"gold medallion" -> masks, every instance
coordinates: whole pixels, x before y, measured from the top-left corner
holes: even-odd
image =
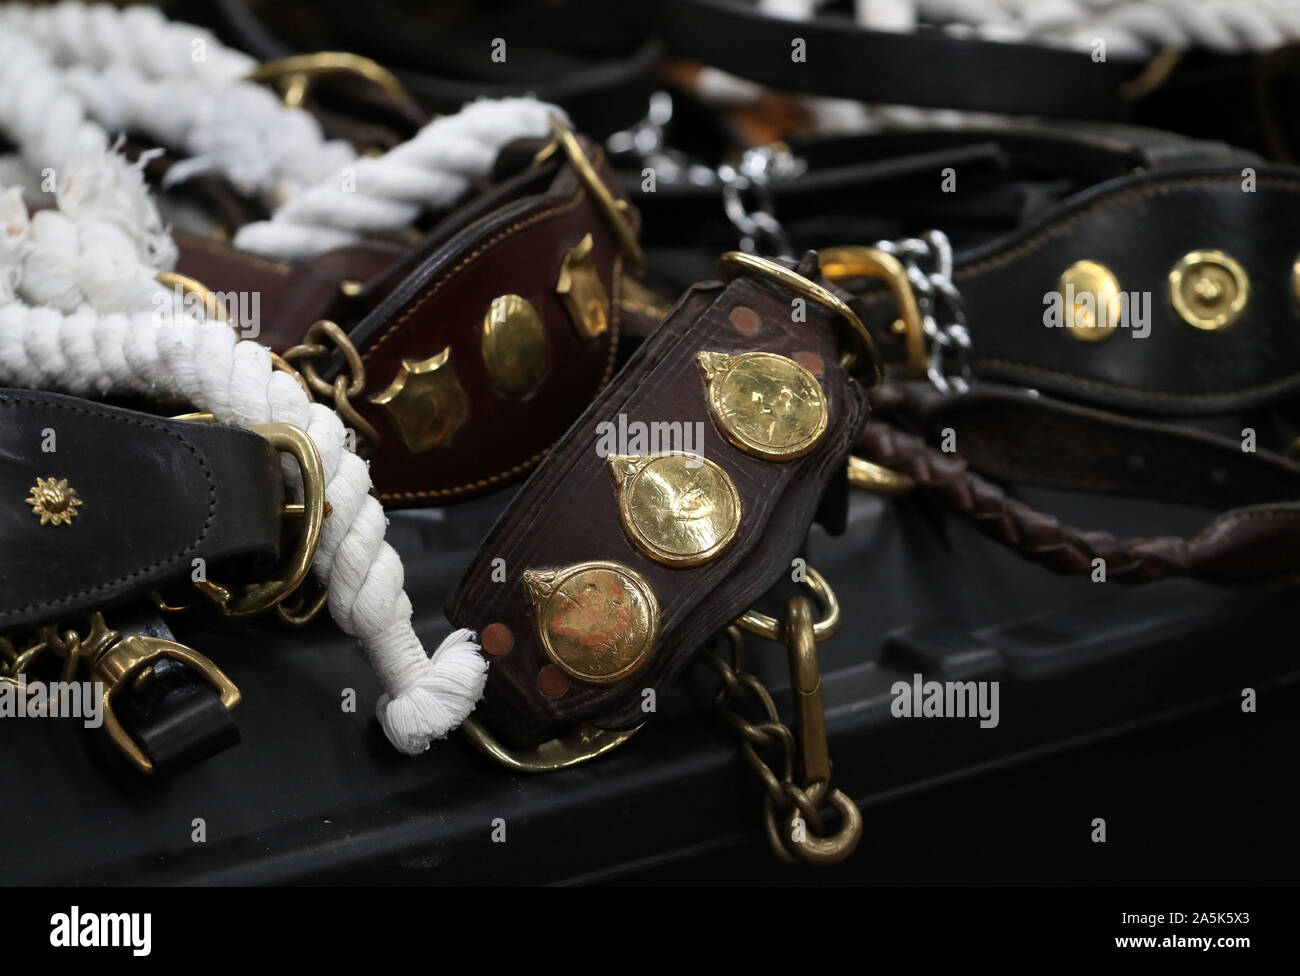
[[[558,569],[526,570],[522,578],[536,609],[538,630],[545,652],[560,669],[582,683],[598,685],[613,683],[637,671],[648,660],[658,636],[660,617],[658,602],[648,581],[629,567],[610,561],[589,561]]]
[[[40,525],[70,525],[78,514],[78,508],[83,505],[75,489],[71,487],[66,479],[44,478],[38,477],[36,482],[31,488],[26,503],[31,506],[33,515],[40,519]]]
[[[737,534],[741,517],[741,501],[732,479],[716,464],[694,454],[664,453],[649,456],[609,455],[608,462],[617,486],[621,519],[628,536],[642,552],[661,563],[686,567],[708,562],[724,549]]]
[[[735,355],[713,352],[699,352],[698,359],[706,380],[709,405],[715,424],[728,441],[750,454],[767,459],[788,460],[803,456],[816,446],[826,431],[829,417],[827,401],[819,383],[810,372],[788,357],[766,352],[751,352]]]
[[[423,361],[404,359],[396,376],[385,390],[371,399],[372,403],[384,409],[390,416],[408,450],[416,453],[447,445],[469,417],[470,409],[469,399],[450,362],[450,346],[436,355]]]
[[[491,302],[482,327],[481,351],[485,367],[492,385],[505,396],[524,397],[535,389],[546,372],[548,356],[546,331],[540,315],[530,302],[518,295],[507,294],[498,297]]]

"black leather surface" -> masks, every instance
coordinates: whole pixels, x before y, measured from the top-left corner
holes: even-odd
[[[0,633],[10,633],[110,606],[174,579],[190,580],[194,558],[205,559],[208,577],[216,580],[223,564],[278,557],[282,487],[279,457],[266,439],[245,430],[213,424],[174,421],[60,395],[7,390],[0,392],[0,525],[4,557],[0,562]],[[38,478],[66,479],[83,502],[69,525],[42,525],[25,501]]]
[[[1215,412],[1273,402],[1300,389],[1300,316],[1292,292],[1292,264],[1300,253],[1300,171],[1257,167],[1255,190],[1244,192],[1242,168],[1171,168],[1109,181],[1035,217],[1020,232],[960,255],[954,280],[963,295],[980,374],[1098,402],[1135,406],[1152,413]],[[1151,309],[1150,332],[1143,338],[1124,328],[1103,342],[1083,343],[1067,335],[1067,329],[1044,326],[1044,296],[1057,288],[1061,272],[1084,258],[1111,268],[1123,292],[1145,295]],[[1181,319],[1170,302],[1169,274],[1181,258],[1192,250],[1223,250],[1242,266],[1250,281],[1249,300],[1239,320],[1227,330],[1211,332],[1193,328]]]
[[[819,646],[836,783],[867,806],[865,839],[846,867],[826,875],[775,866],[759,840],[761,795],[710,703],[718,678],[700,664],[660,698],[657,721],[599,763],[548,776],[509,775],[456,738],[412,759],[395,753],[372,719],[379,686],[357,646],[326,621],[306,632],[259,627],[179,636],[211,657],[241,686],[243,743],[164,784],[106,769],[70,722],[5,723],[4,777],[25,787],[0,808],[4,881],[160,882],[561,881],[617,875],[744,843],[763,861],[751,871],[806,883],[848,876],[881,881],[1063,880],[1294,879],[1300,858],[1291,827],[1300,809],[1282,785],[1293,773],[1283,685],[1300,675],[1292,648],[1293,596],[1177,583],[1131,591],[1054,576],[1017,559],[958,523],[937,520],[919,506],[855,495],[847,536],[832,540],[815,531],[808,556],[838,591],[845,617],[838,636]],[[502,503],[490,497],[447,512],[395,512],[389,535],[404,555],[418,632],[430,647],[448,632],[440,607]],[[1000,728],[982,731],[958,721],[902,721],[889,714],[889,686],[921,670],[928,677],[960,676],[973,666],[1004,679]],[[1053,498],[1054,511],[1120,531],[1193,525],[1197,516],[1134,503],[1106,505]],[[784,648],[755,641],[749,659],[791,716]],[[1086,841],[1091,816],[1110,817],[1112,841],[1101,850]],[[1001,648],[985,627],[1027,620]],[[1250,685],[1261,695],[1258,715],[1242,714],[1240,690]],[[1179,717],[1176,734],[1131,729]],[[505,819],[508,843],[492,843],[493,818]],[[205,820],[206,843],[191,839],[196,816]],[[343,708],[345,689],[356,691],[356,711]]]

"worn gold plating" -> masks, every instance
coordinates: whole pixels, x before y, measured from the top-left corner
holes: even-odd
[[[579,333],[586,339],[596,338],[608,331],[609,311],[609,300],[593,256],[594,240],[591,233],[587,233],[579,243],[565,253],[557,283],[556,289]]]
[[[662,453],[650,456],[610,455],[608,460],[617,488],[621,519],[627,535],[642,552],[659,562],[684,567],[698,565],[715,557],[734,539],[741,521],[741,500],[732,480],[718,464],[694,454]]]
[[[806,454],[818,444],[827,429],[829,414],[826,398],[817,380],[810,372],[788,357],[766,352],[749,352],[734,356],[716,352],[699,352],[698,359],[706,381],[709,406],[716,426],[731,443],[749,453],[766,459],[789,460]]]
[[[413,453],[425,451],[448,444],[468,418],[470,409],[468,396],[456,376],[448,346],[431,358],[420,361],[404,359],[395,378],[383,392],[371,398],[370,402],[382,408],[390,415],[406,447]]]
[[[507,396],[523,397],[535,389],[545,373],[547,365],[547,337],[541,317],[532,304],[517,294],[507,294],[498,297],[491,302],[483,323],[481,347],[485,368],[494,387]]]
[[[55,526],[71,524],[83,503],[66,479],[45,478],[39,477],[31,488],[26,502],[32,509],[33,515],[38,517],[42,526],[49,524]]]
[[[649,658],[658,637],[661,611],[650,583],[629,567],[610,561],[590,561],[555,569],[526,570],[522,578],[536,611],[537,626],[543,648],[552,661],[568,675],[586,684],[602,685],[615,682],[639,670]]]

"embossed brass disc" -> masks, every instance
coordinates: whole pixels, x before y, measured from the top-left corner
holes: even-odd
[[[732,541],[740,525],[741,500],[732,480],[720,466],[698,455],[664,453],[645,457],[612,454],[607,458],[618,489],[620,515],[627,534],[638,548],[653,559],[670,565],[695,566],[712,559]]]
[[[1249,299],[1250,286],[1248,277],[1242,266],[1226,253],[1216,250],[1191,251],[1180,259],[1169,275],[1170,303],[1187,324],[1204,331],[1217,331],[1229,328],[1239,319]]]
[[[1123,312],[1123,307],[1119,283],[1114,274],[1102,263],[1082,259],[1063,271],[1058,284],[1058,291],[1065,302],[1064,308],[1066,331],[1072,338],[1086,342],[1099,342],[1109,338],[1118,332]]]
[[[610,561],[591,561],[557,569],[527,570],[522,577],[536,609],[538,630],[545,652],[562,671],[586,684],[610,684],[633,673],[646,664],[658,637],[660,614],[658,602],[648,581],[629,567]]]
[[[506,294],[493,299],[483,321],[481,350],[488,376],[494,387],[507,396],[522,397],[533,391],[545,373],[547,365],[547,336],[541,317],[530,302],[518,295]]]
[[[749,352],[734,356],[715,352],[699,352],[698,358],[708,386],[708,400],[714,421],[721,433],[732,443],[748,453],[767,459],[788,460],[802,456],[813,449],[825,433],[828,423],[828,406],[822,388],[812,374],[788,357],[766,352]]]

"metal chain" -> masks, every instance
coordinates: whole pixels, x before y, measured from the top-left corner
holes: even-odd
[[[723,682],[715,697],[715,708],[739,738],[742,758],[759,779],[764,791],[764,824],[768,842],[776,857],[787,863],[837,864],[856,848],[863,825],[857,806],[838,790],[831,790],[829,778],[800,785],[795,778],[798,743],[795,733],[781,721],[775,702],[758,677],[746,670],[744,636],[734,624],[723,633],[731,645],[731,663],[705,649],[704,660],[717,671]],[[829,834],[820,809],[829,801],[842,816],[838,831]],[[771,763],[760,756],[760,749],[775,754]],[[757,722],[746,717],[746,712],[762,716]]]
[[[335,410],[356,435],[356,454],[367,458],[380,443],[380,434],[356,409],[351,400],[363,392],[366,385],[366,374],[363,360],[343,329],[332,321],[323,319],[316,322],[307,330],[302,342],[285,351],[281,357],[292,371],[295,367],[311,393],[333,404]],[[333,350],[341,351],[345,360],[345,367],[336,374],[332,382],[322,379],[317,368],[317,361],[331,354]]]
[[[685,152],[668,147],[665,131],[673,116],[673,103],[670,93],[659,91],[652,94],[647,116],[632,128],[614,133],[605,142],[611,156],[630,155],[642,165],[654,170],[656,180],[669,185],[687,184],[705,187],[721,187],[724,213],[740,233],[739,249],[746,252],[791,259],[796,257],[789,235],[775,214],[769,186],[771,181],[795,178],[806,170],[806,163],[794,156],[783,143],[775,143],[746,150],[737,164],[725,163],[715,169],[691,159]]]
[[[972,344],[961,295],[952,281],[953,257],[951,245],[943,231],[929,230],[917,238],[876,242],[875,247],[899,259],[906,269],[929,345],[929,362],[926,375],[940,392],[968,392],[972,379]]]

